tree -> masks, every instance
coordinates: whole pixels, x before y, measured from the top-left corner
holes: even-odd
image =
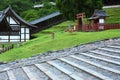
[[[32,8],[32,1],[28,0],[23,0],[25,1],[19,0],[11,0],[10,3],[10,4],[15,11],[20,14],[22,12]]]
[[[87,17],[90,17],[92,14],[95,8],[96,9],[102,9],[102,0],[56,0],[56,4],[57,8],[61,11],[59,12],[62,12],[65,17],[69,20],[74,20],[75,19],[75,15],[82,12],[85,12]]]
[[[31,9],[26,11],[25,11],[21,13],[21,15],[26,21],[30,22],[31,21],[39,18],[39,14],[37,10]]]
[[[1,0],[0,3],[0,10],[3,10],[9,6],[11,6],[16,12],[20,14],[20,13],[29,9],[31,9],[33,4],[31,0],[23,0],[25,1],[19,0]]]

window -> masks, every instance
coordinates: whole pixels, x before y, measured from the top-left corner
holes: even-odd
[[[104,19],[99,19],[99,23],[104,23]]]

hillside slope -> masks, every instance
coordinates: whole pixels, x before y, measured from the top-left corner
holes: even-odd
[[[29,41],[25,43],[22,43],[22,46],[20,47],[15,48],[9,51],[4,53],[5,54],[0,54],[0,61],[13,61],[18,59],[27,58],[35,55],[40,54],[47,51],[53,51],[62,49],[67,48],[73,47],[74,46],[88,43],[96,41],[100,41],[101,40],[113,38],[120,37],[120,29],[112,30],[103,31],[99,32],[72,32],[74,33],[65,32],[65,31],[68,27],[67,28],[68,24],[68,21],[64,22],[51,28],[40,32],[36,34],[33,35],[37,37],[36,38]],[[110,17],[107,19],[108,23],[120,23],[120,15],[118,13],[120,10],[120,8],[115,8],[117,9],[113,8],[115,9],[106,9]],[[51,33],[53,32],[55,33],[55,37],[54,41],[51,37]],[[71,21],[71,24],[72,26],[76,23]],[[112,21],[111,19],[112,17]]]

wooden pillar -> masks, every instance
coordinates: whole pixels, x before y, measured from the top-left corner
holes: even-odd
[[[24,28],[24,40],[26,43],[26,36],[27,32],[26,34],[26,28]]]
[[[10,42],[10,31],[9,29],[8,36],[8,42]]]
[[[20,25],[20,43],[21,41],[21,23]]]

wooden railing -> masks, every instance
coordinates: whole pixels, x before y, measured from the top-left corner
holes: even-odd
[[[5,47],[3,43],[2,46],[0,49],[0,53],[3,53],[9,50],[14,48],[14,45],[12,44],[9,46]]]
[[[116,29],[120,29],[120,23],[116,23],[118,24],[91,24],[93,25],[88,24],[84,24],[82,28],[82,31],[98,31],[103,30]]]

